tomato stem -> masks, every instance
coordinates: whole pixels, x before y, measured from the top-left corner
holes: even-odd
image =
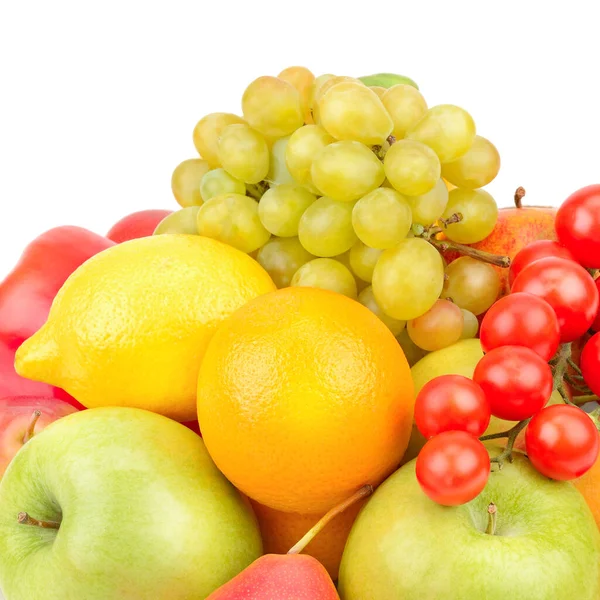
[[[305,548],[322,529],[332,520],[352,505],[360,500],[369,496],[373,493],[373,487],[370,485],[365,485],[346,500],[333,508],[320,519],[288,552],[287,554],[300,554]]]
[[[37,423],[42,414],[40,410],[34,410],[27,428],[24,435],[23,440],[23,444],[26,444],[34,435],[34,431]]]
[[[26,525],[35,526],[46,529],[54,529],[58,530],[60,527],[60,523],[52,521],[45,521],[36,519],[32,517],[26,512],[20,512],[18,515],[18,523]]]
[[[567,359],[568,366],[572,368],[577,374],[581,375],[582,372],[579,366],[574,362],[570,356]]]
[[[493,502],[489,504],[487,509],[488,513],[488,522],[487,527],[485,533],[489,535],[495,535],[497,523],[497,507]]]
[[[578,405],[584,404],[590,402],[599,402],[600,400],[600,399],[597,395],[593,394],[588,394],[586,395],[578,396],[574,398]]]
[[[499,455],[490,459],[490,462],[498,464],[499,468],[502,468],[504,460],[508,460],[512,463],[512,454],[515,442],[519,434],[527,425],[531,419],[528,419],[521,421],[509,430],[494,434],[485,435],[479,438],[482,441],[497,439],[508,437],[506,449]]]

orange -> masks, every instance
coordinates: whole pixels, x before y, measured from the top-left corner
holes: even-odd
[[[369,310],[349,298],[326,290],[296,287],[282,289],[250,302],[223,321],[210,343],[201,366],[198,385],[198,417],[207,448],[220,469],[236,486],[252,499],[278,510],[308,514],[323,513],[344,500],[365,484],[377,485],[397,467],[406,448],[410,433],[414,403],[413,385],[408,364],[400,347],[387,327]]]
[[[264,553],[285,554],[320,520],[323,515],[306,515],[282,512],[251,501],[251,503],[258,520],[263,541],[263,547]],[[340,562],[347,538],[360,510],[365,504],[366,500],[348,508],[344,512],[333,519],[306,547],[302,552],[317,559],[327,570],[334,581],[337,579]]]
[[[580,478],[572,482],[584,497],[593,514],[593,515],[598,526],[600,529],[600,457],[599,457],[592,468],[584,475]]]

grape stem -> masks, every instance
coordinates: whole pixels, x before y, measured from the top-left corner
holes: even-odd
[[[261,181],[255,184],[247,184],[246,187],[248,195],[258,201],[260,200],[266,191],[268,191],[270,187],[268,181]]]
[[[471,257],[480,261],[486,263],[502,268],[509,268],[511,263],[510,257],[497,255],[473,248],[472,247],[456,243],[446,240],[429,239],[425,238],[427,241],[443,253],[452,250],[457,252],[462,255]]]
[[[531,419],[526,419],[518,423],[513,427],[506,431],[494,434],[490,434],[479,437],[480,441],[484,441],[504,438],[508,437],[507,445],[504,451],[497,456],[490,459],[490,462],[498,464],[499,469],[501,469],[505,460],[512,462],[512,456],[514,445],[519,434],[527,425]]]

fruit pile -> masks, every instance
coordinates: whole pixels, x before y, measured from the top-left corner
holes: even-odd
[[[250,83],[242,98],[242,116],[215,112],[198,121],[193,138],[200,157],[184,161],[173,172],[172,188],[181,210],[147,210],[120,219],[104,237],[77,227],[58,227],[33,240],[0,288],[0,587],[7,600],[381,600],[464,599],[597,600],[600,593],[600,184],[580,189],[556,209],[522,206],[524,189],[517,189],[515,208],[500,210],[484,188],[497,175],[501,161],[492,143],[476,134],[471,115],[452,104],[428,107],[414,81],[386,73],[367,77],[313,76],[306,68],[294,67]]]

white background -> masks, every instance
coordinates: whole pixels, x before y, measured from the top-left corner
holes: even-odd
[[[171,170],[183,159],[196,155],[190,135],[195,124],[205,113],[221,110],[239,112],[243,88],[258,75],[275,74],[288,65],[303,64],[315,72],[358,76],[383,70],[407,74],[417,81],[430,105],[455,102],[473,114],[480,133],[493,141],[502,153],[503,169],[489,189],[501,205],[508,205],[518,184],[527,187],[529,203],[558,204],[576,188],[600,181],[600,96],[598,75],[600,48],[596,0],[560,2],[525,0],[495,2],[455,0],[439,2],[413,0],[268,2],[264,0],[135,2],[125,0],[94,2],[3,0],[0,4],[0,193],[2,232],[0,236],[0,279],[11,267],[28,241],[41,232],[59,224],[79,224],[102,234],[123,215],[144,208],[177,208],[170,191]]]

